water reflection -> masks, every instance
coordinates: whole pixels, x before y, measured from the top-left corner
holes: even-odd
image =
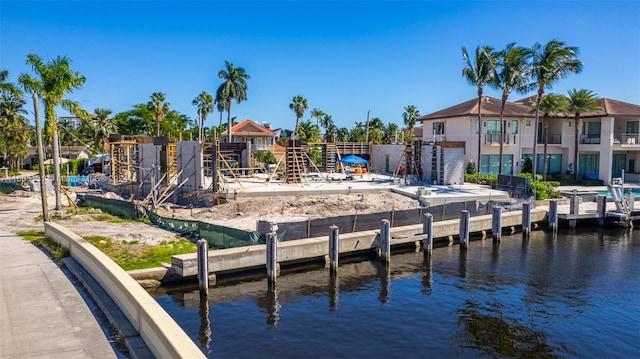
[[[432,264],[432,256],[424,254],[423,264],[421,268],[423,273],[422,280],[422,294],[426,295],[430,295],[432,292],[433,277]]]
[[[204,347],[208,351],[212,338],[212,334],[210,317],[209,304],[207,298],[201,298],[199,306],[200,325],[198,338],[202,349]]]
[[[377,267],[378,272],[378,276],[380,279],[380,292],[378,298],[379,302],[383,304],[388,302],[390,298],[390,288],[391,276],[390,267],[389,263],[385,262],[380,262]]]
[[[266,298],[267,318],[266,323],[270,326],[277,326],[279,318],[279,311],[281,307],[278,298],[278,293],[275,282],[274,284],[269,285],[266,294]]]
[[[458,261],[459,265],[458,267],[459,271],[459,276],[462,278],[467,278],[467,260],[468,250],[464,248],[460,248],[459,253],[459,257]]]
[[[500,303],[487,303],[481,305],[471,300],[465,300],[464,307],[455,312],[458,316],[458,330],[454,334],[453,339],[458,347],[475,349],[490,357],[548,358],[561,357],[560,354],[575,355],[576,353],[568,350],[565,344],[552,345],[547,342],[552,335],[544,331],[528,327],[519,323],[517,319],[509,317],[501,308]]]
[[[339,300],[339,294],[340,290],[337,271],[335,272],[332,271],[330,274],[329,289],[329,311],[336,311],[338,306]]]
[[[197,286],[159,289],[155,295],[163,306],[201,347],[220,357],[301,357],[306,349],[309,357],[355,357],[585,357],[630,356],[637,351],[637,334],[640,330],[634,318],[640,317],[640,289],[632,283],[640,283],[640,232],[607,230],[582,231],[573,237],[560,230],[558,236],[540,231],[532,231],[529,241],[521,242],[519,236],[505,236],[501,242],[479,241],[465,251],[456,246],[436,248],[431,256],[420,253],[393,254],[390,265],[377,261],[353,261],[340,266],[339,276],[325,268],[285,274],[278,278],[277,287],[269,288],[267,279],[212,287],[208,303],[199,301]],[[428,345],[415,346],[410,338],[421,332],[449,340],[429,341]],[[383,327],[391,334],[382,346],[370,328]],[[251,337],[252,347],[263,348],[258,352],[246,347],[246,337],[238,337],[237,332]],[[265,335],[265,317],[268,329],[278,327]],[[425,309],[416,311],[417,305]],[[242,346],[244,355],[238,353]]]

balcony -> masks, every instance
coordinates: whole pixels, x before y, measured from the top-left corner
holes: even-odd
[[[622,145],[640,145],[640,141],[639,134],[637,133],[624,133],[618,138],[616,138],[617,142]]]
[[[551,145],[560,144],[562,143],[561,138],[562,140],[562,135],[560,134],[549,134],[548,133],[547,144]],[[537,140],[537,144],[544,144],[543,137],[544,136],[538,136]]]
[[[484,144],[489,145],[499,145],[500,143],[500,134],[498,133],[486,133],[485,135],[485,139]],[[503,141],[503,145],[515,145],[516,143],[516,136],[518,135],[512,134],[504,134]]]
[[[584,135],[580,135],[580,144],[600,144],[601,142],[601,138],[600,134],[588,134]]]

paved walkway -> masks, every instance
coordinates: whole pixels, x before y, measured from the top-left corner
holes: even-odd
[[[35,246],[16,235],[0,230],[0,358],[116,358],[123,355],[116,352],[91,311],[100,309],[89,307],[77,289],[57,265]]]

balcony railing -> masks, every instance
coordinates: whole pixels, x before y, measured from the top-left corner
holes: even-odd
[[[639,134],[637,133],[624,133],[626,134],[622,134],[618,140],[620,141],[620,144],[627,145],[640,145],[640,141]]]
[[[601,138],[600,134],[589,134],[585,135],[581,135],[580,138],[580,144],[600,144],[601,142]]]
[[[560,134],[549,134],[547,144],[561,144],[562,140],[561,142],[562,135]],[[544,144],[543,137],[544,136],[538,136],[537,140],[537,144]]]
[[[486,133],[485,135],[485,139],[484,144],[493,145],[499,145],[500,143],[500,134],[498,133]],[[512,134],[504,134],[503,141],[503,145],[511,145],[516,144],[516,136],[518,135]]]

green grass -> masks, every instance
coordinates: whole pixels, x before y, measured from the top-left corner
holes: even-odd
[[[60,245],[54,241],[48,238],[44,237],[44,232],[36,230],[31,230],[27,231],[18,231],[16,234],[25,238],[24,239],[31,242],[38,247],[43,248],[50,254],[52,258],[57,259],[61,259],[68,256],[70,254],[68,249]]]
[[[170,263],[173,255],[188,253],[195,253],[197,248],[196,244],[186,239],[168,242],[164,241],[160,244],[155,246],[142,245],[135,241],[125,241],[121,242],[115,241],[110,238],[101,236],[86,236],[85,239],[98,248],[125,270],[131,270],[158,267],[165,263]]]
[[[25,240],[29,241],[33,241],[40,238],[44,238],[44,231],[38,230],[30,230],[26,231],[19,231],[15,233],[18,235],[24,237]]]

